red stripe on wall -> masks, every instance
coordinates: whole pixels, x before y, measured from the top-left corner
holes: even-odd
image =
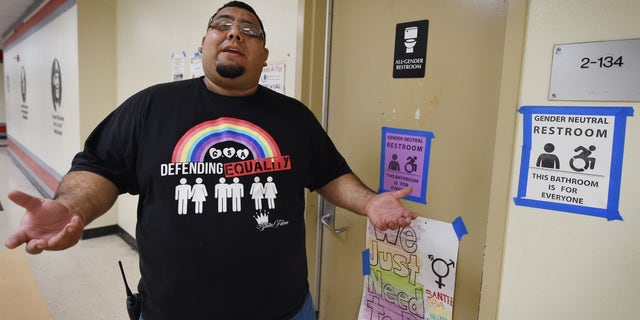
[[[19,38],[61,6],[69,0],[51,0],[26,22],[22,22],[13,30],[16,31],[3,42],[3,47],[7,47],[12,42]]]
[[[6,126],[4,125],[0,125],[0,133],[6,133]]]
[[[19,146],[14,143],[10,138],[7,142],[8,147],[19,159],[22,164],[30,169],[33,174],[43,183],[42,187],[47,187],[51,193],[54,193],[57,189],[60,183],[56,178],[49,173],[46,169],[41,166],[33,159],[22,150]]]

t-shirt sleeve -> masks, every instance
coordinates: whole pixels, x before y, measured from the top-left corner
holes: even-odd
[[[352,172],[347,162],[337,149],[335,145],[326,132],[310,111],[309,114],[312,118],[309,128],[310,142],[312,150],[311,165],[311,171],[310,180],[307,186],[311,191],[316,190],[322,187],[334,179]]]
[[[139,187],[136,181],[137,173],[136,166],[138,156],[137,152],[143,114],[144,106],[148,105],[148,97],[140,93],[130,98],[105,118],[93,131],[86,140],[83,150],[74,156],[70,171],[89,171],[101,175],[115,184],[121,193],[139,194]]]

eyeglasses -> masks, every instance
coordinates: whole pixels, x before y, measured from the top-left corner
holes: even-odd
[[[212,28],[219,31],[224,32],[231,30],[234,26],[238,26],[239,31],[248,36],[254,38],[263,39],[263,32],[260,27],[252,23],[248,22],[234,22],[233,20],[225,18],[216,18],[212,17],[209,22],[208,28]]]

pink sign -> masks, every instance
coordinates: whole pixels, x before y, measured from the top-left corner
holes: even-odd
[[[414,191],[405,199],[426,204],[426,191],[431,141],[434,137],[433,132],[382,127],[381,157],[380,180],[379,192],[398,190],[408,187],[412,187]]]

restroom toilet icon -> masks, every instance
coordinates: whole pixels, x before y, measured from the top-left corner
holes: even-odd
[[[406,48],[406,53],[413,53],[413,49],[417,42],[416,40],[418,36],[418,27],[406,27],[404,31],[404,40],[405,38],[404,44]]]

